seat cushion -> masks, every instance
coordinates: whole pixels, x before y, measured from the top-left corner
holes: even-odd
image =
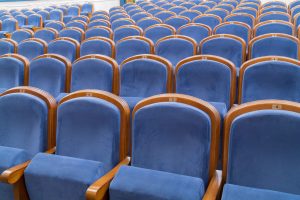
[[[222,200],[300,200],[300,195],[296,195],[287,193],[280,192],[269,190],[253,188],[229,184],[226,184],[224,187],[222,196]]]
[[[226,115],[228,110],[227,111],[227,107],[225,103],[217,102],[208,102],[215,107],[219,113],[221,118],[221,121],[223,121]]]
[[[204,184],[202,179],[188,176],[181,175],[165,172],[146,169],[129,166],[122,166],[116,175],[110,186],[109,192],[110,194],[110,200],[198,200],[202,199],[204,192]]]
[[[90,185],[104,174],[103,168],[103,164],[99,162],[88,160],[69,157],[49,154],[39,153],[34,157],[29,165],[25,171],[25,181],[28,192],[31,200],[52,200],[67,199],[78,200],[85,199],[85,194],[87,189]]]
[[[0,146],[0,174],[4,171],[9,168],[27,161],[31,159],[30,155],[25,151],[26,150],[16,148]]]
[[[122,97],[128,104],[131,112],[132,111],[133,111],[134,108],[136,104],[140,101],[144,99],[143,97]]]

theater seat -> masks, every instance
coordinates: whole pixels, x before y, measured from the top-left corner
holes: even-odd
[[[12,53],[16,53],[18,44],[14,40],[6,38],[2,38],[1,40],[0,38],[0,55],[8,54]]]
[[[19,54],[25,57],[30,61],[36,57],[44,54],[47,53],[47,44],[44,40],[36,38],[29,38],[31,39],[27,39],[21,42],[18,47],[18,54]]]
[[[79,57],[79,52],[80,46],[79,42],[71,38],[64,37],[62,38],[58,38],[52,41],[48,44],[48,53],[56,54],[61,55],[73,62]]]
[[[103,37],[92,37],[85,40],[81,43],[80,50],[80,56],[85,56],[91,54],[98,54],[108,56],[114,58],[115,56],[115,43],[111,39]]]

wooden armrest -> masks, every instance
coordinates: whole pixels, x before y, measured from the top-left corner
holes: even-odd
[[[6,33],[3,35],[7,38],[11,38],[12,33],[11,35],[11,33]]]
[[[119,169],[122,165],[129,165],[130,163],[130,157],[126,157],[126,158],[119,163],[119,164],[106,174],[102,177],[93,183],[87,190],[86,195],[86,199],[89,200],[102,200],[105,196],[109,187],[110,183]]]
[[[23,175],[24,172],[26,168],[30,162],[31,161],[27,161],[23,163],[10,168],[6,170],[0,174],[0,182],[8,183],[9,184],[13,184],[17,182]],[[46,153],[51,154],[55,153],[56,148],[54,147],[45,152]]]
[[[32,27],[32,30],[35,32],[43,28],[41,27]]]
[[[214,175],[211,180],[205,194],[203,198],[203,200],[216,200],[220,199],[221,195],[222,173],[222,171],[216,170]]]

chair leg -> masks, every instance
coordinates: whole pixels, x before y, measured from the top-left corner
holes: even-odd
[[[23,176],[19,181],[14,184],[14,199],[17,200],[29,200],[29,198],[25,185],[25,181]]]

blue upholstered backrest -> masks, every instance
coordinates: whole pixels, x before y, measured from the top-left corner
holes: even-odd
[[[120,96],[127,97],[147,97],[158,94],[165,93],[167,92],[167,85],[168,71],[166,66],[162,63],[152,59],[137,59],[128,62],[122,65],[121,72],[121,83]]]
[[[231,72],[228,66],[222,63],[211,60],[196,60],[184,64],[180,67],[176,76],[176,92],[183,94],[191,95],[206,101],[217,102],[222,102],[226,104],[229,109],[230,105],[230,85],[236,83],[231,83]]]
[[[26,150],[29,155],[33,156],[37,153],[46,150],[47,146],[48,108],[45,102],[39,98],[35,96],[29,94],[23,93],[13,93],[0,97],[0,120],[0,141],[0,146],[14,147]]]
[[[150,54],[151,52],[151,47],[149,43],[145,41],[140,39],[136,39],[132,38],[133,39],[130,39],[118,42],[116,46],[116,61],[120,64],[126,59],[132,56],[139,54]]]
[[[229,34],[237,36],[241,38],[248,44],[249,36],[251,34],[248,28],[244,26],[239,24],[226,24],[222,26],[221,26],[216,29],[215,34]]]
[[[198,14],[200,13],[190,10],[186,10],[188,11],[184,11],[179,14],[180,16],[184,16],[189,18],[191,21],[195,18],[201,15]]]
[[[69,7],[67,11],[69,16],[77,16],[78,15],[80,10],[78,6],[73,6]]]
[[[50,42],[48,46],[48,53],[53,53],[61,55],[65,57],[71,61],[72,63],[76,58],[76,45],[73,43],[69,41],[65,40],[59,40],[51,42]]]
[[[235,39],[226,37],[227,38],[220,37],[216,38],[213,38],[204,42],[201,49],[201,53],[204,54],[209,54],[219,56],[227,59],[233,62],[237,68],[239,68],[243,62],[243,53],[242,43],[239,41]]]
[[[271,13],[269,14],[268,14],[264,16],[259,19],[259,22],[262,22],[270,20],[280,20],[289,22],[290,20],[288,16],[289,15],[275,13]]]
[[[87,39],[89,38],[98,36],[103,37],[110,38],[110,32],[107,30],[103,28],[97,27],[92,28],[88,29],[85,33],[85,38]]]
[[[83,12],[92,13],[93,9],[93,4],[89,3],[84,3],[82,6],[82,10],[81,11]]]
[[[216,17],[210,16],[201,16],[199,17],[193,20],[195,21],[192,22],[197,23],[201,23],[209,26],[212,30],[219,24],[220,24],[220,22]]]
[[[61,21],[62,20],[63,12],[60,10],[56,9],[51,11],[50,12],[50,20]]]
[[[156,14],[155,13],[155,17],[156,17],[163,21],[163,22],[168,18],[172,16],[173,16],[175,15],[170,12],[162,11],[164,12],[160,12]]]
[[[264,34],[273,33],[282,33],[290,35],[293,35],[294,33],[293,27],[288,25],[289,24],[278,23],[274,22],[276,23],[267,23],[258,27],[256,30],[256,36],[259,36]]]
[[[11,57],[3,57],[5,58],[0,58],[0,88],[3,89],[8,89],[13,87],[20,86],[24,84],[24,63],[18,59]]]
[[[28,59],[30,61],[34,58],[45,53],[44,49],[45,49],[44,45],[42,43],[35,41],[31,40],[33,41],[27,41],[21,42],[18,46],[18,54],[22,55]]]
[[[206,12],[206,14],[213,14],[218,16],[222,18],[223,21],[224,19],[227,15],[226,11],[224,10],[213,9],[211,10]]]
[[[262,10],[261,13],[262,14],[269,12],[286,12],[287,13],[288,12],[286,7],[276,7],[278,6],[274,7],[272,5],[272,7],[265,9]]]
[[[264,61],[252,65],[246,69],[243,77],[242,88],[242,103],[258,100],[265,99],[281,99],[293,101],[300,102],[300,92],[299,94],[300,86],[300,66],[291,63],[280,61]]]
[[[80,47],[80,56],[82,56],[90,54],[98,54],[105,55],[111,57],[112,55],[112,45],[108,42],[104,40],[94,39],[92,40],[88,40],[83,42]]]
[[[168,28],[163,26],[155,26],[145,30],[144,36],[152,40],[154,44],[160,39],[167,36],[172,35],[174,34],[171,29]]]
[[[80,60],[73,64],[72,69],[71,88],[71,92],[83,89],[97,89],[112,92],[113,74],[113,68],[109,62],[99,59],[90,58],[88,59]]]
[[[40,10],[42,11],[38,11],[37,14],[41,15],[42,19],[43,23],[44,21],[49,19],[49,12],[44,10]]]
[[[132,27],[119,27],[118,29],[114,30],[114,41],[116,42],[126,37],[131,36],[138,36],[140,35],[140,31]]]
[[[96,20],[101,20],[99,19],[106,20],[107,20],[107,16],[102,14],[97,14],[99,15],[96,15],[92,17],[91,16],[90,22],[94,22]]]
[[[4,40],[0,40],[0,55],[2,55],[10,53],[14,53],[14,49],[15,49],[14,45],[10,42]]]
[[[229,155],[227,176],[227,182],[233,184],[273,190],[278,191],[297,194],[300,195],[300,164],[300,148],[299,144],[300,136],[299,132],[300,122],[300,114],[289,111],[277,110],[261,110],[243,114],[234,119],[231,126],[230,133]]]
[[[29,31],[23,30],[22,29],[20,30],[14,31],[11,36],[11,40],[12,39],[18,43],[19,43],[24,40],[31,38],[32,36]]]
[[[161,23],[157,20],[152,18],[148,18],[144,20],[140,20],[136,23],[137,25],[138,26],[144,30],[149,27],[153,25]]]
[[[227,19],[226,17],[226,21],[231,22],[229,21],[234,21],[243,22],[247,24],[252,28],[253,27],[253,23],[254,23],[252,18],[249,16],[241,14],[237,15],[235,15],[229,16]]]
[[[209,7],[202,5],[197,5],[195,6],[194,6],[190,9],[192,10],[196,10],[202,13],[205,13],[208,9],[209,11]]]
[[[190,25],[183,27],[180,30],[179,29],[177,34],[182,35],[184,35],[192,38],[199,44],[201,40],[209,36],[209,30],[203,26],[195,24],[196,25]]]
[[[141,19],[146,18],[144,17],[148,17],[149,16],[145,13],[143,12],[141,13],[137,13],[133,15],[132,16],[131,18],[136,22],[140,20]]]
[[[71,21],[67,23],[66,26],[67,27],[75,27],[79,28],[84,31],[85,31],[85,27],[86,28],[84,24],[77,21]]]
[[[36,31],[34,35],[35,38],[38,38],[43,40],[48,43],[57,38],[56,37],[56,36],[54,32],[46,29],[43,29]]]
[[[208,180],[211,135],[211,121],[208,115],[204,112],[194,107],[184,104],[176,102],[162,102],[145,106],[137,111],[134,116],[133,122],[132,143],[132,165],[138,167],[170,172],[180,174],[197,177],[201,177],[206,184]]]
[[[187,24],[188,22],[189,24],[189,20],[188,20],[184,18],[176,17],[171,17],[173,18],[169,18],[165,20],[165,24],[167,24],[173,26],[176,30],[180,27]]]
[[[65,64],[61,61],[57,59],[44,57],[36,60],[34,60],[30,63],[29,74],[29,85],[35,87],[39,88],[49,93],[54,97],[56,97],[61,93],[65,92],[65,86],[66,68]]]
[[[52,28],[58,31],[61,31],[64,27],[62,24],[54,21],[55,22],[50,22],[45,25],[45,27]]]
[[[94,21],[93,21],[88,24],[88,28],[94,27],[97,26],[103,26],[108,27],[109,26],[109,22],[102,20],[96,20]]]
[[[231,12],[234,13],[246,13],[252,15],[254,17],[258,16],[257,15],[257,11],[252,9],[250,9],[246,7],[242,7],[237,9],[236,9]]]
[[[107,171],[117,164],[119,160],[120,125],[121,121],[119,109],[111,103],[104,100],[92,97],[79,97],[81,98],[72,99],[62,104],[58,108],[57,135],[57,154],[60,155],[68,156],[104,162],[105,170]]]
[[[18,26],[21,26],[26,25],[27,21],[27,16],[23,15],[18,15],[14,18],[18,21]]]
[[[194,55],[194,48],[193,44],[189,41],[179,38],[169,38],[171,39],[164,40],[156,44],[155,50],[156,54],[165,58],[169,60],[172,64],[175,69],[177,63],[181,60],[190,56]]]
[[[28,25],[31,25],[39,27],[41,26],[40,22],[42,17],[40,16],[42,15],[35,14],[31,14],[33,15],[29,15],[28,18]]]
[[[297,42],[289,38],[272,36],[272,37],[263,38],[255,41],[253,44],[251,51],[251,57],[254,58],[265,56],[283,56],[298,59],[298,46]]]
[[[74,39],[80,43],[82,40],[82,33],[79,31],[74,29],[68,28],[70,29],[63,29],[63,30],[59,32],[59,37],[68,37]]]

